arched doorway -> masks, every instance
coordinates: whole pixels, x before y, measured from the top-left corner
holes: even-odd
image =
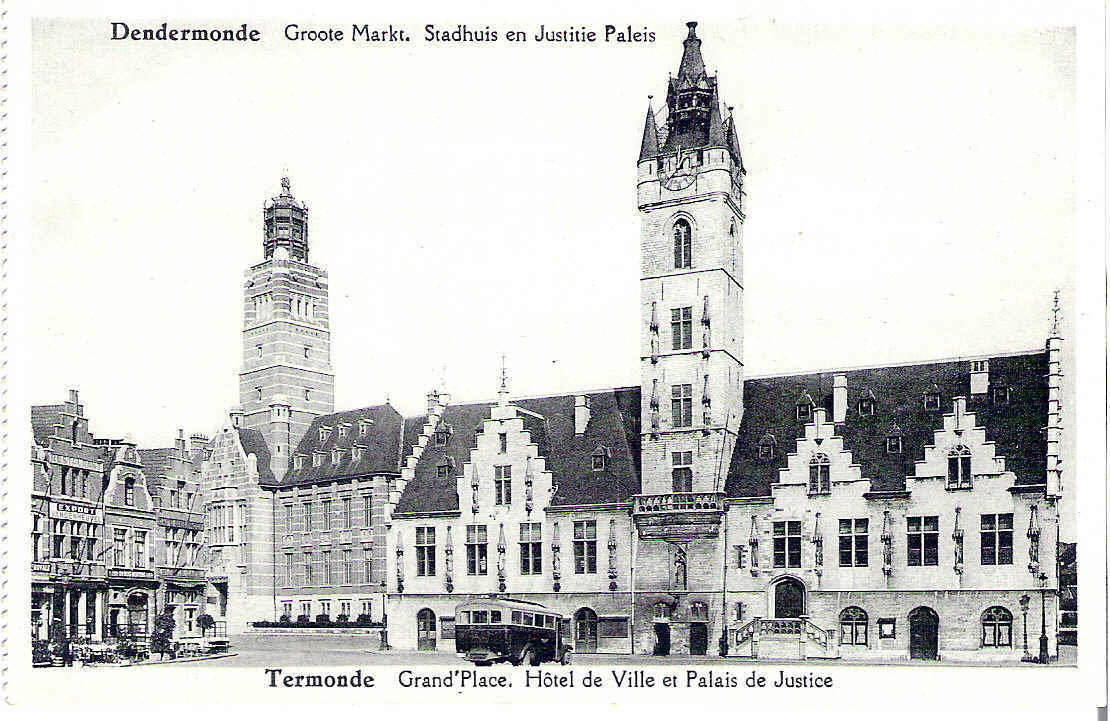
[[[575,653],[595,653],[597,649],[598,626],[596,613],[588,608],[581,608],[575,613],[574,620],[575,626],[574,647]]]
[[[798,618],[806,613],[805,602],[805,588],[800,580],[790,577],[786,577],[776,583],[774,589],[774,618]]]
[[[431,609],[425,608],[418,612],[417,617],[417,650],[424,651],[432,651],[436,650],[436,618],[434,613]]]
[[[127,596],[127,636],[143,636],[147,635],[148,606],[148,598],[147,594],[139,592],[133,592]]]
[[[669,655],[671,642],[670,633],[670,627],[671,607],[666,603],[661,601],[655,604],[653,608],[654,631],[655,635],[655,643],[653,649],[653,655],[658,656],[665,656]]]
[[[690,637],[689,646],[691,655],[706,655],[708,650],[708,606],[703,602],[693,602],[690,608]]]
[[[933,609],[922,606],[914,609],[909,615],[910,637],[910,658],[915,659],[937,660],[938,655],[939,618]]]

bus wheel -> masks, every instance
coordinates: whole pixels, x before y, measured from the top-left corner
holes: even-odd
[[[474,664],[478,667],[487,667],[492,665],[492,661],[475,661]]]
[[[564,650],[559,661],[561,665],[569,665],[571,658],[571,652],[568,650]]]
[[[532,647],[527,647],[523,653],[521,659],[521,665],[532,666],[538,665],[538,661],[536,658],[535,653]]]

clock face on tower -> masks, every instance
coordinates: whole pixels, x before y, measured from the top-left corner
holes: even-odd
[[[674,191],[682,190],[688,187],[694,182],[696,175],[689,167],[681,166],[661,180],[663,186],[669,190]]]

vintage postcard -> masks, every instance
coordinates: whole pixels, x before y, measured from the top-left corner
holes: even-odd
[[[816,5],[760,2],[613,9],[438,6],[48,3],[9,16],[7,297],[6,694],[16,709],[58,704],[177,703],[543,704],[552,716],[565,704],[709,704],[730,712],[1001,717],[1090,714],[1106,702],[1103,10],[1097,3]]]

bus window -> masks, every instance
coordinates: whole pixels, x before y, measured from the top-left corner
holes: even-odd
[[[462,611],[459,613],[458,624],[466,625],[470,624],[470,611]]]
[[[488,611],[482,610],[472,612],[472,624],[484,624],[488,623]]]
[[[501,611],[495,610],[490,610],[490,624],[501,624]]]
[[[533,614],[529,613],[523,613],[523,619],[522,623],[526,626],[533,626]]]
[[[512,623],[518,625],[522,624],[522,616],[521,612],[517,611],[512,611]]]
[[[550,616],[545,616],[544,620],[544,624],[546,628],[555,628],[555,621],[554,617]]]
[[[544,624],[543,615],[537,614],[534,620],[534,626],[542,628]]]

